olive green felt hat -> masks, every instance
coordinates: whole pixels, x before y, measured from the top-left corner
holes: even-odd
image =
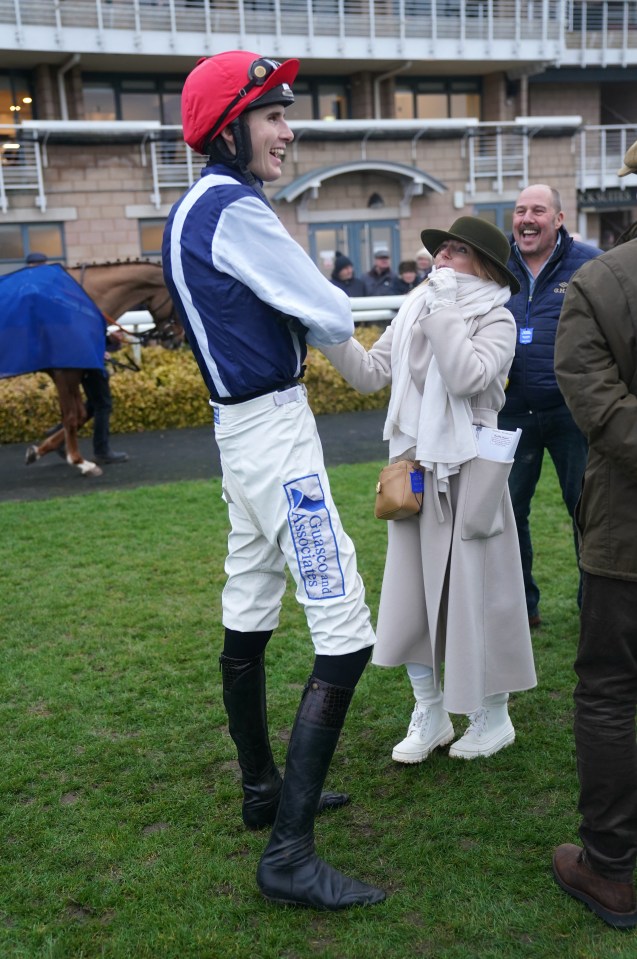
[[[497,266],[507,278],[512,294],[520,292],[520,285],[518,280],[507,266],[511,251],[509,242],[505,234],[498,228],[485,220],[476,217],[466,216],[456,220],[448,231],[430,229],[421,231],[422,244],[435,253],[444,242],[450,239],[465,242]]]

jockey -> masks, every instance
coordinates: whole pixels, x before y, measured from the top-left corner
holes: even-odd
[[[257,868],[257,882],[264,896],[274,901],[331,910],[383,901],[385,892],[341,874],[315,855],[313,830],[316,810],[348,802],[345,794],[322,794],[322,788],[355,688],[376,642],[352,543],[343,528],[331,494],[316,426],[302,383],[307,344],[318,346],[344,342],[354,333],[348,296],[330,283],[283,227],[263,193],[263,183],[278,180],[293,135],[285,118],[299,61],[279,62],[244,51],[229,51],[200,61],[185,81],[182,97],[184,139],[193,149],[209,158],[200,178],[170,212],[164,235],[163,260],[166,280],[209,392],[223,472],[223,491],[231,525],[222,602],[224,641],[220,659],[224,702],[242,773],[244,823],[251,829],[273,824],[270,840]],[[296,598],[304,609],[315,650],[313,671],[304,689],[289,743],[284,781],[274,763],[267,729],[264,652],[279,619],[287,565],[296,583]]]

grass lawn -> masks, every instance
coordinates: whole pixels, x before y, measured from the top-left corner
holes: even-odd
[[[239,774],[222,707],[218,657],[221,645],[220,605],[227,522],[218,479],[40,502],[0,504],[2,558],[0,707],[3,755],[0,789],[0,959],[232,959],[357,959],[429,957],[436,959],[606,959],[637,956],[637,937],[610,929],[554,885],[550,865],[554,845],[577,840],[577,791],[572,733],[572,667],[577,639],[577,578],[569,523],[550,466],[534,502],[533,523],[544,626],[533,635],[539,688],[512,698],[511,713],[518,737],[514,745],[486,761],[452,761],[443,750],[414,768],[392,763],[391,748],[404,735],[413,703],[404,671],[369,668],[360,682],[327,784],[352,793],[350,806],[319,818],[316,831],[318,853],[344,871],[388,889],[388,901],[380,906],[334,914],[273,906],[260,897],[253,877],[267,834],[246,832],[241,825]],[[283,764],[287,738],[314,655],[302,615],[289,590],[279,629],[268,650],[269,716],[275,756]],[[373,518],[373,490],[380,463],[331,469],[335,498],[355,544],[375,619],[387,528]]]

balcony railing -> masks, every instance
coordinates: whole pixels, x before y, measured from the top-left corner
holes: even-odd
[[[5,214],[9,207],[9,192],[35,191],[35,205],[42,211],[46,211],[46,199],[44,183],[42,157],[40,143],[36,140],[28,140],[16,135],[16,127],[0,125],[0,209]]]
[[[16,50],[46,49],[76,53],[134,53],[140,55],[192,55],[194,34],[199,50],[210,53],[229,48],[258,46],[283,56],[298,56],[300,36],[307,56],[338,56],[342,59],[387,55],[418,59],[448,59],[453,45],[454,56],[470,55],[472,59],[491,59],[496,48],[510,58],[576,64],[584,63],[623,64],[637,62],[637,0],[0,0],[0,28],[4,36],[3,47]]]
[[[522,118],[516,123],[502,124],[472,123],[463,134],[458,132],[458,151],[465,164],[467,193],[469,200],[485,192],[501,194],[507,190],[517,189],[528,183],[530,158],[535,136],[542,128],[540,119]],[[561,120],[577,139],[576,185],[579,190],[625,189],[629,184],[616,177],[628,146],[637,139],[637,125],[583,126],[576,130],[577,118],[545,118],[546,123]],[[47,152],[53,148],[51,142],[45,150],[41,146],[48,133],[44,122],[25,132],[10,126],[0,126],[0,209],[4,214],[10,208],[10,193],[34,192],[36,205],[43,213],[47,208],[46,186]],[[158,210],[174,198],[175,190],[184,191],[198,179],[203,161],[201,157],[191,151],[180,137],[179,127],[159,127],[154,125],[150,132],[140,131],[134,149],[141,149],[142,165],[149,169],[150,200]],[[88,127],[95,126],[96,139],[103,143],[108,134],[97,124],[83,124],[83,138]],[[297,135],[298,150],[302,149],[300,131],[304,128],[301,120],[292,124]],[[332,134],[342,123],[345,127],[348,121],[332,121],[328,127]],[[360,133],[362,160],[366,142],[364,131]],[[120,150],[130,150],[132,143],[119,144]],[[56,133],[65,125],[57,120]],[[404,126],[405,121],[397,121],[397,125]],[[413,165],[417,165],[417,159],[412,156]],[[387,128],[392,121],[384,121]]]
[[[605,189],[611,187],[625,189],[627,184],[625,178],[617,179],[617,172],[623,165],[623,158],[628,147],[637,140],[637,126],[614,125],[616,126],[586,126],[580,133],[580,151],[578,169],[578,189],[583,190]]]
[[[479,133],[469,138],[469,173],[468,178],[469,194],[473,196],[479,188],[491,190],[496,193],[503,193],[506,178],[516,178],[518,182],[528,183],[529,140],[527,136],[509,133],[503,133],[499,128],[490,133]]]

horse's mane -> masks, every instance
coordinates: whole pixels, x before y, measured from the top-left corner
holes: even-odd
[[[138,258],[134,259],[128,258],[124,260],[120,259],[101,262],[94,261],[92,262],[80,262],[68,267],[71,269],[88,269],[94,267],[131,266],[146,265],[150,265],[158,267],[163,267],[160,262],[146,258]]]

